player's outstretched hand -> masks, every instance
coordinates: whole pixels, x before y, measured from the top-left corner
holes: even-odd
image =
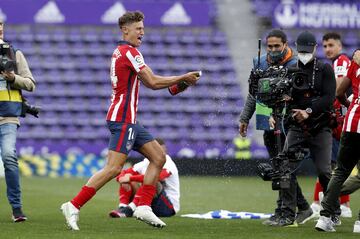
[[[200,78],[202,74],[202,72],[200,71],[194,71],[192,72],[187,72],[189,73],[185,74],[185,78],[184,81],[189,85],[195,85],[196,83]]]

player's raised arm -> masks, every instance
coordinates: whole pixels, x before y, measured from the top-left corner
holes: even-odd
[[[182,75],[176,76],[163,76],[155,75],[151,69],[150,67],[146,66],[138,73],[138,75],[140,79],[146,87],[147,87],[154,90],[166,88],[170,86],[178,83],[184,81],[188,84],[191,85],[195,85],[198,80],[199,80],[200,76],[199,71],[188,72],[188,73]]]

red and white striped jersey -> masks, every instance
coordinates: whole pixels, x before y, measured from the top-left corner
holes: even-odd
[[[333,63],[333,67],[335,75],[335,78],[342,77],[346,76],[348,68],[349,68],[350,62],[349,58],[344,54],[341,54],[335,59]]]
[[[108,110],[106,120],[118,122],[135,124],[138,105],[139,86],[140,82],[138,78],[138,72],[146,66],[142,54],[135,48],[127,43],[129,42],[121,41],[118,47],[113,52],[111,61],[110,74],[112,86],[112,91],[111,104]]]
[[[350,65],[350,61],[348,57],[344,54],[340,54],[333,62],[333,67],[334,73],[336,78],[343,77],[347,75],[347,72]],[[347,112],[343,110],[342,109],[342,105],[336,98],[332,106],[334,107],[337,119],[338,125],[337,127],[332,129],[333,135],[337,140],[340,140],[342,130],[343,126],[344,117],[343,112]]]
[[[346,115],[343,128],[343,132],[353,132],[360,133],[360,101],[359,97],[360,79],[360,66],[353,61],[352,61],[349,68],[347,73],[347,77],[351,80],[353,93],[353,98]]]

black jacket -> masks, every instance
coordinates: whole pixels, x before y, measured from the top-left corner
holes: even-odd
[[[327,112],[331,111],[334,100],[335,100],[336,84],[335,76],[332,68],[329,64],[325,64],[320,61],[316,59],[309,63],[305,65],[298,61],[297,66],[305,72],[307,76],[307,81],[311,87],[306,90],[302,90],[294,88],[292,92],[292,97],[293,99],[290,103],[290,109],[303,109],[310,108],[312,109],[312,113],[310,117],[319,115],[320,113]],[[313,78],[313,73],[315,69],[314,81]],[[316,65],[314,69],[314,61],[316,61]]]

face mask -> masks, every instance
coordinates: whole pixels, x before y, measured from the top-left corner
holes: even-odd
[[[283,59],[287,52],[287,48],[286,47],[281,51],[270,51],[268,54],[268,55],[270,59],[273,63],[279,63],[282,59],[283,61]]]
[[[311,61],[313,57],[313,54],[311,53],[298,53],[298,57],[301,62],[305,65]]]

